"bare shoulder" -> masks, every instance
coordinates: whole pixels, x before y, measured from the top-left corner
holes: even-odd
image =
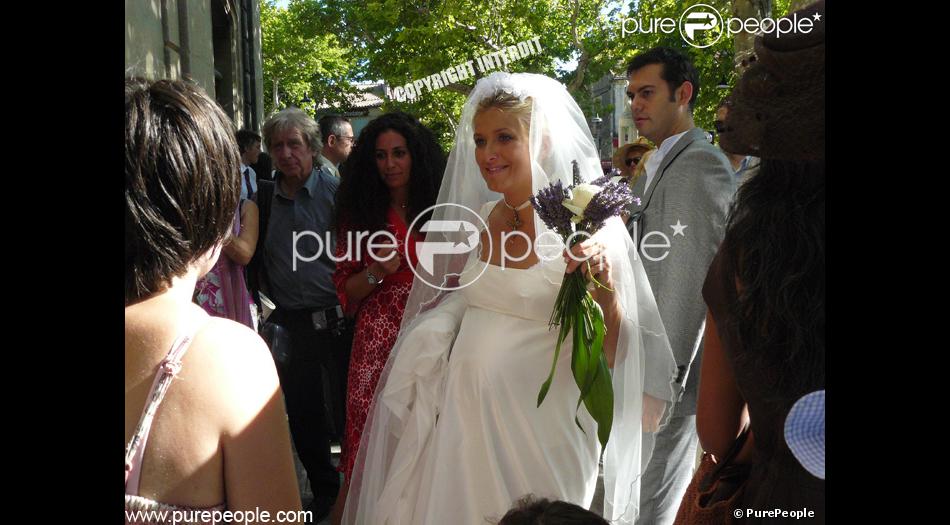
[[[194,344],[202,348],[208,357],[222,360],[224,365],[237,366],[247,363],[258,364],[265,359],[272,363],[267,346],[258,334],[246,326],[230,320],[216,317],[212,317],[195,336]]]
[[[197,333],[193,344],[198,351],[193,355],[195,368],[202,371],[203,398],[208,404],[208,409],[219,416],[224,427],[246,423],[279,393],[279,381],[272,357],[266,344],[255,332],[243,325],[226,319],[213,318]]]

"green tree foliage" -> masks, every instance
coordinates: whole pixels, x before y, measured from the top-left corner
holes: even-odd
[[[579,57],[581,76],[595,54],[602,51],[609,30],[601,11],[609,2],[605,0],[373,0],[358,3],[347,0],[310,0],[300,2],[310,23],[338,36],[351,51],[358,64],[350,76],[354,79],[383,80],[394,88],[517,43],[539,37],[543,53],[511,62],[506,69],[512,72],[534,72],[560,77],[564,75],[556,69],[557,62]],[[444,146],[450,147],[464,100],[481,73],[477,72],[476,78],[465,79],[444,89],[425,93],[414,101],[399,102],[394,99],[387,99],[385,110],[403,110],[414,114],[437,132]],[[595,81],[590,75],[583,75],[584,82]],[[584,88],[579,81],[572,91]]]
[[[734,39],[725,34],[709,48],[698,49],[685,44],[678,31],[668,34],[657,32],[622,35],[622,18],[672,18],[676,20],[695,0],[445,0],[292,0],[283,13],[269,0],[262,7],[262,23],[265,33],[265,90],[273,89],[269,78],[280,78],[280,88],[289,98],[299,100],[308,89],[331,102],[342,104],[345,81],[382,80],[392,89],[522,41],[538,37],[544,53],[509,63],[507,70],[514,72],[533,72],[553,76],[565,83],[582,108],[593,108],[590,102],[591,86],[608,73],[624,75],[627,63],[634,55],[658,44],[679,49],[691,57],[700,73],[701,88],[694,115],[697,126],[711,130],[716,106],[736,82]],[[436,132],[445,148],[450,148],[461,107],[476,78],[468,78],[438,91],[426,91],[414,101],[401,102],[387,97],[383,110],[402,110],[416,115]],[[730,0],[704,0],[726,17],[732,16]],[[790,0],[776,0],[775,18],[784,14]],[[577,62],[574,69],[558,67]],[[716,89],[724,82],[730,89]],[[612,108],[594,108],[602,112]]]
[[[313,114],[313,106],[301,103],[306,97],[318,103],[323,100],[340,105],[346,105],[345,95],[354,91],[350,84],[350,75],[356,65],[347,46],[341,46],[336,35],[313,23],[302,8],[307,3],[300,0],[291,0],[287,8],[279,8],[274,0],[266,0],[261,3],[262,51],[263,55],[263,82],[265,115],[292,104],[297,105]],[[275,80],[278,93],[278,107],[274,107]]]

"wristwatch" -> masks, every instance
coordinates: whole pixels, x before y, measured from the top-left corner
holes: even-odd
[[[367,282],[370,284],[375,286],[379,284],[384,280],[381,278],[376,277],[368,267],[367,269]]]

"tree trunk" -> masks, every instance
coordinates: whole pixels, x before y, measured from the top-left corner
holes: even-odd
[[[812,4],[818,0],[791,0],[789,7],[789,13],[802,9]]]
[[[733,0],[731,9],[733,17],[741,19],[754,18],[760,20],[771,16],[772,6],[771,0]],[[755,35],[747,32],[742,32],[734,34],[735,58],[735,66],[737,74],[741,75],[749,65],[749,57],[753,54],[754,50],[753,44]]]

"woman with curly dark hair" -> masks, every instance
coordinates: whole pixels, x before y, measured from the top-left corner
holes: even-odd
[[[354,150],[341,167],[341,182],[336,197],[336,219],[338,238],[335,259],[339,261],[334,279],[340,301],[348,315],[356,314],[356,326],[348,373],[345,434],[340,464],[345,480],[333,514],[337,521],[342,508],[366,417],[382,370],[398,334],[405,306],[413,280],[412,267],[417,263],[415,245],[425,237],[417,231],[409,232],[409,227],[418,216],[435,203],[445,166],[445,155],[431,132],[409,114],[397,112],[383,115],[370,122],[361,132]],[[391,244],[380,250],[370,251],[371,245]],[[416,229],[426,222],[426,215],[416,221]]]
[[[721,501],[735,509],[746,509],[742,523],[768,522],[767,509],[808,509],[815,523],[824,523],[824,481],[810,474],[796,461],[785,440],[785,420],[793,404],[804,395],[825,388],[825,308],[824,21],[810,33],[780,40],[768,35],[755,39],[757,61],[740,80],[732,96],[733,104],[720,131],[722,148],[727,152],[761,157],[760,171],[743,184],[730,214],[724,239],[707,275],[703,290],[708,309],[697,413],[697,430],[703,449],[721,462],[726,458],[749,475],[738,491]],[[688,491],[679,510],[678,523],[697,523],[712,501],[690,500]],[[824,12],[823,0],[797,13],[800,19]]]

